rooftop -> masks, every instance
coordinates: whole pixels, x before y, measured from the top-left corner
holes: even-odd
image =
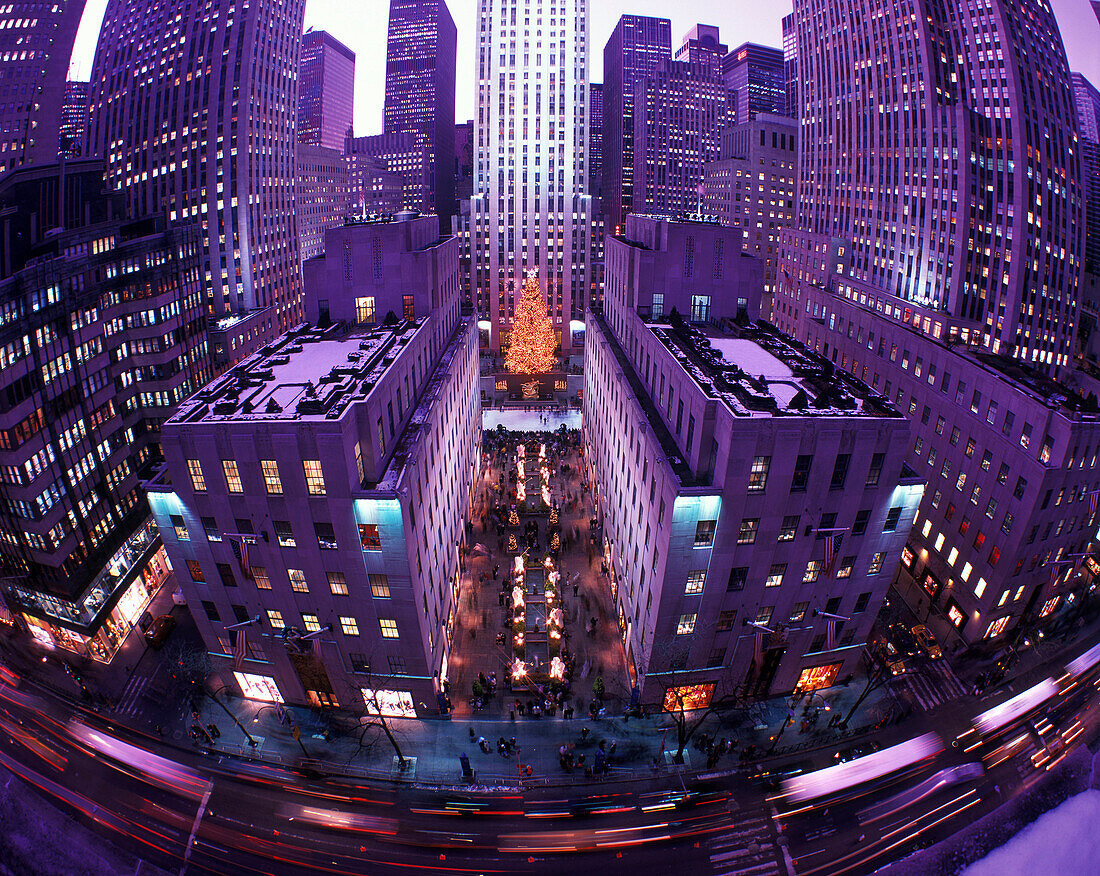
[[[420,319],[349,332],[347,325],[339,324],[323,329],[307,325],[291,331],[264,347],[197,393],[181,405],[171,422],[266,420],[338,419],[353,400],[365,399],[400,352],[422,327],[426,320]]]
[[[727,319],[718,326],[690,326],[677,319],[676,324],[651,322],[647,324],[655,336],[667,347],[710,397],[721,399],[736,416],[842,416],[901,417],[900,413],[885,399],[827,360],[767,324],[741,325]]]

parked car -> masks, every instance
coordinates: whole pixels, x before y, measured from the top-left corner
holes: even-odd
[[[889,641],[904,655],[917,656],[923,653],[923,651],[914,638],[908,627],[901,623],[894,623],[889,629]]]
[[[927,656],[931,659],[941,659],[943,655],[942,649],[936,642],[932,634],[925,625],[916,625],[912,627],[912,634],[918,644]]]
[[[177,625],[176,619],[170,615],[162,615],[157,617],[145,632],[145,639],[148,645],[158,649],[163,646],[169,636]]]

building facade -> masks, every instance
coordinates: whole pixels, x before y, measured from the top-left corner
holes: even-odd
[[[1095,275],[1100,275],[1100,91],[1080,73],[1072,74],[1079,146],[1081,150],[1083,184],[1086,202],[1085,217],[1085,239],[1083,271]]]
[[[419,203],[406,205],[423,212],[438,214],[441,231],[450,232],[450,218],[455,212],[454,180],[452,170],[454,162],[454,124],[457,30],[444,0],[390,0],[383,132],[390,134],[412,133],[427,155],[427,181]]]
[[[588,0],[534,0],[521,17],[516,6],[500,0],[479,0],[477,120],[474,191],[471,200],[472,254],[472,286],[477,290],[479,311],[490,323],[490,350],[505,350],[524,276],[534,270],[547,301],[548,313],[565,355],[572,352],[570,320],[581,319],[590,293],[589,263],[592,203],[588,190]]]
[[[150,501],[174,564],[204,640],[227,684],[247,698],[333,706],[405,716],[436,714],[449,660],[471,488],[478,474],[481,428],[476,330],[458,314],[457,243],[452,237],[439,240],[435,217],[411,220],[354,225],[328,231],[329,239],[348,240],[353,251],[375,252],[401,276],[419,276],[409,317],[383,325],[385,295],[399,296],[403,288],[395,280],[378,284],[372,257],[350,260],[351,280],[322,288],[332,321],[327,327],[304,326],[284,336],[203,390],[164,429],[170,481],[154,488]],[[378,295],[375,312],[365,312],[360,300]],[[329,243],[326,256],[310,262],[327,262],[342,248]]]
[[[759,260],[742,253],[739,230],[714,224],[630,216],[625,235],[607,238],[605,307],[589,320],[585,367],[584,432],[616,607],[632,680],[641,686],[643,701],[669,704],[681,696],[694,707],[705,706],[715,694],[760,696],[828,686],[854,669],[890,581],[920,497],[921,484],[902,462],[910,426],[896,409],[811,351],[768,326],[750,324],[758,308]]]
[[[603,85],[604,127],[602,138],[604,149],[602,169],[603,190],[600,209],[610,233],[620,233],[625,226],[625,216],[631,211],[633,200],[634,89],[637,82],[654,71],[660,59],[671,59],[671,22],[667,19],[635,15],[622,15],[617,23],[604,49],[603,61],[604,79]]]
[[[897,297],[899,306],[951,325],[950,332],[993,353],[1003,353],[1052,374],[1069,364],[1074,336],[1084,223],[1084,203],[1070,74],[1054,14],[1045,3],[992,3],[941,19],[940,9],[920,2],[914,15],[884,11],[883,27],[875,26],[862,5],[844,0],[797,0],[795,7],[802,110],[799,187],[800,227],[821,237],[851,240],[851,276]],[[852,77],[851,69],[871,69],[868,82]],[[937,48],[926,53],[907,50],[913,43]],[[836,40],[822,41],[819,34],[836,31]],[[905,152],[919,145],[919,157]]]
[[[63,120],[67,72],[77,32],[85,7],[85,0],[63,0],[54,4],[30,0],[5,5],[0,12],[0,71],[4,100],[0,105],[0,175],[22,166],[55,162]]]
[[[473,182],[474,129],[473,120],[455,125],[454,163],[455,167],[455,193],[456,201],[467,200],[471,197]]]
[[[634,137],[632,211],[636,213],[658,213],[674,216],[698,213],[703,205],[704,166],[720,158],[720,130],[735,124],[734,100],[722,79],[719,56],[715,53],[711,62],[704,52],[701,60],[687,61],[666,60],[659,63],[655,70],[637,83],[634,98]]]
[[[795,14],[793,12],[783,17],[782,24],[783,65],[788,115],[797,120],[800,115],[798,77],[797,31]]]
[[[300,144],[342,151],[346,140],[353,132],[355,53],[327,32],[310,30],[302,36],[299,76],[297,137]]]
[[[237,0],[188,0],[182,3],[147,3],[136,0],[108,0],[90,81],[88,154],[104,159],[107,185],[127,192],[134,215],[166,213],[170,222],[199,222],[205,241],[203,305],[214,320],[247,318],[256,327],[253,336],[260,343],[300,321],[300,269],[295,218],[298,78],[304,0],[275,4],[250,4]]]
[[[8,605],[37,641],[103,662],[110,661],[169,572],[155,525],[151,525],[141,480],[161,458],[162,424],[181,402],[211,376],[200,271],[202,243],[197,229],[187,223],[166,228],[163,216],[128,218],[125,195],[103,190],[101,161],[75,161],[14,170],[0,183],[0,297],[4,301],[0,348],[3,368],[0,400],[0,476],[4,483],[0,517],[0,582]]]
[[[736,92],[736,118],[739,124],[751,121],[761,114],[790,116],[787,99],[787,82],[784,65],[784,55],[783,50],[753,43],[746,43],[731,51],[722,60],[722,70],[727,88]]]
[[[296,203],[300,258],[303,262],[324,252],[325,230],[341,223],[351,208],[348,166],[342,152],[320,146],[311,146],[299,143],[297,160],[298,188]]]
[[[70,158],[82,157],[85,141],[88,116],[88,82],[68,81],[65,86],[62,108],[58,150],[58,154]]]
[[[794,218],[794,207],[798,124],[788,117],[758,114],[754,120],[723,129],[720,135],[720,159],[704,166],[704,212],[717,218],[723,224],[743,229],[745,251],[762,259],[766,263],[761,308],[764,319],[771,319],[780,233]]]
[[[431,187],[431,158],[428,146],[411,131],[393,134],[372,135],[348,139],[345,150],[354,191],[365,193],[368,185],[379,187],[378,191],[392,192],[392,176],[384,179],[375,175],[380,170],[391,175],[396,174],[402,182],[398,209],[423,210],[425,194]]]

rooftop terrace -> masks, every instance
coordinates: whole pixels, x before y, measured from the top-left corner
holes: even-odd
[[[324,329],[305,326],[287,333],[200,390],[179,408],[171,422],[265,420],[338,419],[352,401],[365,399],[401,351],[423,326],[424,319],[349,332],[346,325],[338,324]]]
[[[667,347],[710,397],[721,399],[736,416],[846,416],[901,417],[900,413],[885,399],[824,358],[765,323],[743,326],[724,319],[721,326],[696,327],[681,323],[647,323],[654,336]]]

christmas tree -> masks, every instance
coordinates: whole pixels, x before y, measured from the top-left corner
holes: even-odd
[[[505,363],[507,369],[513,373],[534,374],[548,372],[555,363],[554,349],[556,344],[553,328],[546,314],[546,302],[541,292],[536,273],[530,272],[524,282],[521,298],[513,322],[510,344]]]

